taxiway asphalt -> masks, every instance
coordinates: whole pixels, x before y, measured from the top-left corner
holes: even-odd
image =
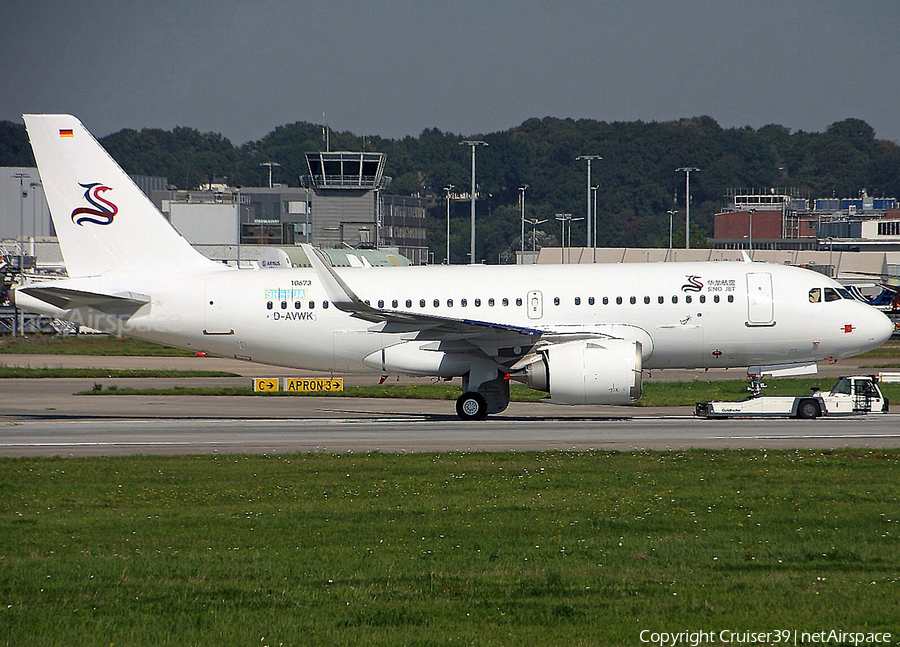
[[[90,390],[95,382],[125,386],[147,386],[247,384],[250,376],[298,375],[293,372],[234,361],[196,358],[76,358],[47,360],[45,356],[28,356],[30,366],[62,365],[113,368],[205,368],[245,373],[245,378],[207,378],[13,379],[0,381],[0,456],[50,455],[69,456],[92,455],[230,453],[494,451],[560,450],[622,450],[710,448],[801,448],[824,449],[848,446],[863,448],[900,447],[900,414],[806,421],[783,419],[714,421],[693,418],[691,407],[661,408],[592,406],[569,407],[535,403],[512,403],[504,413],[476,423],[456,419],[453,401],[304,397],[154,396],[86,396],[73,394]]]

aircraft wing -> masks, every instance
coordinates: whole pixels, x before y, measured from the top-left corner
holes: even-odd
[[[386,323],[385,332],[420,331],[447,334],[482,334],[494,331],[536,338],[547,334],[544,330],[498,323],[466,319],[461,319],[375,308],[362,301],[322,258],[318,250],[307,244],[301,244],[319,278],[322,282],[330,301],[341,310],[361,319],[375,323]]]
[[[539,341],[549,342],[568,341],[584,338],[609,338],[611,336],[597,333],[554,331],[479,320],[444,317],[431,314],[405,312],[375,308],[362,301],[325,261],[317,250],[308,244],[301,244],[325,289],[330,301],[339,309],[361,319],[383,325],[378,331],[389,333],[416,333],[416,339],[440,341],[442,348],[454,347],[461,350],[475,346],[490,355],[496,355],[499,348],[519,347],[518,356],[526,355]]]

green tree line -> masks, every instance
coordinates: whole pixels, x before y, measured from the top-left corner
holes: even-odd
[[[597,185],[598,244],[606,246],[668,246],[668,210],[676,209],[675,244],[683,244],[685,177],[675,169],[689,165],[701,169],[691,176],[691,241],[701,247],[712,234],[713,216],[725,203],[728,191],[738,189],[772,190],[794,189],[800,197],[856,197],[864,187],[870,196],[900,196],[900,145],[876,138],[874,129],[862,120],[850,118],[829,125],[823,133],[795,132],[775,124],[758,128],[723,128],[708,115],[665,122],[611,122],[536,117],[508,130],[475,136],[489,145],[477,149],[477,233],[479,262],[508,262],[520,245],[519,187],[525,185],[525,218],[547,220],[537,228],[538,244],[558,244],[560,229],[554,214],[565,213],[585,217],[587,197],[586,163],[575,159],[580,155],[601,155],[603,159],[592,164],[592,184]],[[323,126],[302,122],[280,126],[261,139],[236,146],[220,134],[190,128],[121,130],[99,140],[128,173],[163,176],[178,188],[193,188],[214,178],[225,178],[233,186],[263,186],[268,180],[263,162],[277,162],[273,180],[294,187],[307,172],[304,153],[324,149]],[[446,207],[444,187],[453,184],[455,192],[468,193],[471,181],[471,149],[462,143],[467,136],[427,128],[419,136],[390,139],[330,131],[331,150],[369,150],[387,153],[386,173],[394,179],[387,192],[429,198],[428,243],[438,263],[446,256]],[[30,166],[34,164],[23,125],[0,120],[0,166]],[[468,260],[470,202],[451,201],[451,258],[456,263]],[[585,220],[573,222],[572,244],[585,244]],[[531,226],[526,231],[526,248],[531,248]]]

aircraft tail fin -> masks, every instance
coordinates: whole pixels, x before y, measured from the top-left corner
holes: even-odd
[[[95,276],[118,270],[129,271],[155,269],[175,271],[209,270],[219,266],[198,252],[174,229],[146,196],[97,141],[78,119],[70,115],[23,115],[69,277]]]

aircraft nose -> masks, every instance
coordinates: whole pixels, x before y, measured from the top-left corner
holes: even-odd
[[[894,325],[890,318],[880,311],[872,307],[870,321],[867,328],[873,342],[878,346],[886,342],[892,335],[894,331]]]

